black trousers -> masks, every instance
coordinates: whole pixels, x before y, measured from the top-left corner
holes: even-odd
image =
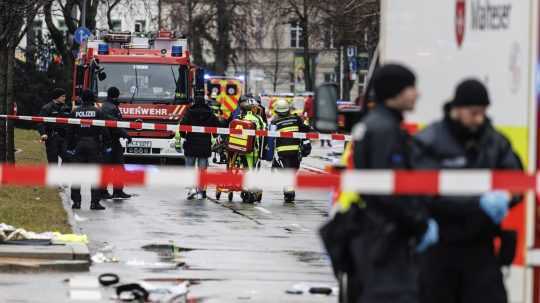
[[[102,163],[102,157],[101,144],[95,138],[91,137],[82,137],[77,143],[75,149],[75,154],[73,158],[73,163]],[[81,202],[80,185],[72,185],[71,190],[71,198],[73,202]],[[99,202],[101,198],[101,190],[98,188],[92,187],[91,192],[91,203]]]
[[[483,243],[468,243],[453,245],[452,247],[441,245],[434,246],[422,258],[420,279],[421,303],[472,303],[476,302],[507,303],[507,296],[501,270],[494,252],[493,245],[490,241]]]
[[[111,144],[112,151],[110,155],[104,155],[104,163],[114,165],[122,165],[125,163],[124,156],[124,149],[121,144],[119,140],[113,140],[112,145]],[[113,190],[113,194],[114,193],[122,192],[123,188],[123,186],[114,186]],[[107,186],[104,186],[106,187],[102,190],[107,190]]]
[[[52,135],[48,137],[45,143],[47,158],[49,164],[58,163],[58,157],[61,158],[63,163],[69,162],[70,158],[66,152],[67,146],[65,138],[59,135]]]
[[[300,169],[301,159],[298,154],[299,153],[288,153],[286,154],[280,154],[279,156],[279,160],[280,160],[282,165],[274,160],[273,165],[274,168],[281,168],[296,169]]]

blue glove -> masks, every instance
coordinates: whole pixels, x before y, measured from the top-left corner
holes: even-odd
[[[109,155],[110,154],[112,153],[112,149],[113,148],[109,147],[105,149],[105,153]]]
[[[416,247],[416,252],[420,253],[424,252],[427,248],[437,243],[439,239],[439,227],[437,222],[433,219],[429,219],[428,222],[428,227],[426,231],[422,237],[421,241]]]
[[[508,212],[511,197],[509,193],[504,191],[491,191],[493,192],[488,192],[482,195],[480,199],[480,205],[481,209],[485,212],[488,217],[490,217],[495,224],[499,224],[504,219]]]
[[[70,155],[70,156],[74,156],[75,154],[75,150],[66,150],[66,153]]]

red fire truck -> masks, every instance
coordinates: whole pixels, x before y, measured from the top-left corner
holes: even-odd
[[[73,103],[84,89],[92,89],[98,98],[98,105],[106,99],[108,89],[113,86],[120,89],[120,110],[125,120],[153,123],[177,124],[188,108],[192,96],[197,93],[194,84],[196,67],[191,63],[186,39],[176,36],[174,32],[162,31],[148,37],[135,36],[128,32],[116,33],[100,33],[83,44],[74,69],[73,78]],[[162,159],[169,157],[182,157],[183,155],[170,146],[170,140],[175,134],[169,131],[128,130],[133,139],[130,144],[123,144],[127,156],[158,157]],[[202,91],[204,95],[204,81]]]

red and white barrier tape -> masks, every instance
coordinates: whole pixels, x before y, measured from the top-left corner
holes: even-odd
[[[536,192],[539,188],[537,175],[529,175],[519,171],[470,171],[451,170],[445,171],[400,171],[382,170],[346,171],[341,173],[313,174],[289,170],[271,171],[251,171],[235,173],[228,171],[220,171],[210,170],[206,171],[177,167],[144,167],[133,169],[129,166],[125,169],[120,166],[76,165],[52,166],[2,165],[0,169],[0,184],[26,186],[55,186],[67,184],[83,184],[98,185],[109,184],[157,187],[173,187],[177,188],[195,186],[229,186],[267,190],[280,190],[285,187],[293,187],[297,189],[319,189],[323,190],[336,189],[359,192],[366,194],[423,194],[468,195],[480,194],[492,190],[506,190],[516,193],[521,193],[531,190]]]
[[[217,134],[222,134],[226,135],[231,134],[264,137],[287,138],[310,139],[314,140],[318,139],[340,141],[351,141],[351,136],[342,134],[324,134],[313,132],[308,133],[298,132],[285,132],[262,130],[236,129],[212,127],[193,126],[187,125],[167,124],[151,123],[127,121],[105,120],[84,119],[53,117],[30,116],[0,115],[0,119],[22,120],[43,123],[53,123],[79,125],[88,125],[102,127],[131,129],[144,130],[167,131],[175,132],[179,129],[183,132]]]

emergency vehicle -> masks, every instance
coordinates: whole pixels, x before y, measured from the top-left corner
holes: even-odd
[[[136,36],[128,32],[108,32],[98,33],[83,44],[74,68],[73,79],[73,94],[75,103],[83,89],[92,89],[97,96],[98,104],[106,99],[108,88],[115,86],[120,90],[119,107],[124,120],[153,123],[177,124],[187,110],[194,91],[193,81],[195,76],[195,66],[191,64],[186,38],[176,36],[174,32],[161,31],[147,37]],[[127,156],[158,157],[163,159],[167,157],[182,157],[183,155],[170,146],[170,140],[175,134],[169,131],[129,130],[129,134],[134,139],[128,144],[122,143]]]
[[[381,0],[381,12],[380,41],[377,60],[382,63],[395,62],[405,64],[416,72],[420,97],[414,113],[407,117],[408,121],[421,127],[443,117],[442,105],[452,98],[457,84],[465,78],[474,77],[484,82],[488,87],[492,104],[488,112],[493,124],[510,139],[529,171],[536,171],[538,167],[538,98],[540,90],[538,68],[540,62],[539,41],[539,2],[532,0],[409,0],[405,1]],[[504,223],[505,227],[520,231],[516,259],[506,278],[509,302],[540,302],[540,272],[535,266],[540,266],[540,235],[538,222],[540,211],[533,197],[529,196],[527,201],[514,208]]]
[[[206,97],[209,99],[213,99],[219,104],[221,113],[224,118],[228,119],[237,107],[238,106],[238,102],[244,91],[244,82],[242,78],[238,77],[210,76],[205,75],[206,89]]]
[[[267,94],[261,95],[261,104],[266,108],[267,112],[267,118],[270,118],[275,115],[273,107],[274,104],[277,100],[282,99],[286,100],[291,106],[293,110],[292,113],[302,116],[306,96],[298,95],[291,93],[275,93],[273,94]]]

